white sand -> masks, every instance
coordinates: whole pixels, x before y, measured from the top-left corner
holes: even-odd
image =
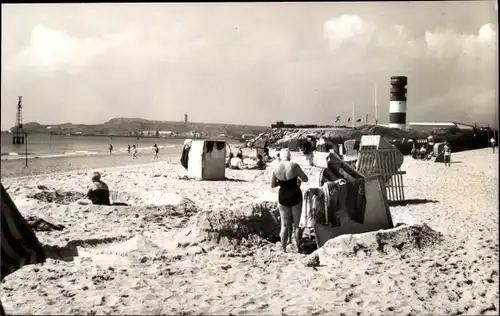
[[[208,244],[179,245],[179,235],[189,229],[190,219],[199,210],[210,210],[222,205],[233,206],[257,200],[276,200],[276,192],[269,188],[269,171],[246,170],[226,170],[226,176],[234,181],[199,181],[178,179],[186,174],[181,166],[164,163],[103,170],[103,179],[114,192],[112,196],[135,206],[126,207],[79,205],[77,194],[64,192],[85,192],[89,175],[84,172],[71,172],[31,178],[2,179],[24,216],[45,215],[66,227],[63,231],[36,232],[41,243],[62,246],[71,241],[79,241],[80,256],[69,262],[50,259],[43,265],[27,266],[7,277],[1,286],[1,299],[7,313],[26,314],[104,314],[278,314],[413,315],[476,314],[499,315],[498,240],[498,156],[486,149],[453,154],[451,169],[439,164],[404,158],[406,199],[428,199],[436,202],[416,203],[391,208],[394,223],[413,225],[426,223],[432,229],[443,234],[441,243],[430,242],[419,249],[407,226],[394,228],[408,243],[399,250],[387,246],[384,253],[375,250],[375,233],[352,236],[342,236],[329,242],[318,252],[321,265],[315,268],[304,266],[305,255],[281,252],[279,243],[250,247],[240,246],[228,251]],[[64,196],[69,204],[59,205],[28,198],[36,193],[40,196]],[[312,179],[304,188],[318,184],[318,169],[303,167]],[[367,250],[352,252],[354,240],[365,242]],[[108,237],[108,244],[99,241]],[[37,189],[42,184],[48,189]]]

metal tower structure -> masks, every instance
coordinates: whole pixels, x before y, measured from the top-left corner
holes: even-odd
[[[24,144],[24,138],[25,138],[23,129],[22,116],[22,96],[19,96],[18,99],[17,109],[16,118],[16,123],[13,135],[13,144],[18,145]]]

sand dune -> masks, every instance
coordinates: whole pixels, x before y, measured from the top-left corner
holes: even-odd
[[[76,171],[45,176],[2,180],[24,216],[45,217],[65,227],[62,231],[41,231],[36,234],[44,245],[54,247],[54,255],[71,246],[78,251],[73,258],[50,259],[43,265],[27,266],[7,277],[1,286],[2,302],[7,312],[17,314],[110,314],[286,314],[405,315],[474,314],[499,315],[498,268],[498,155],[492,155],[490,149],[455,153],[451,169],[442,164],[404,159],[406,205],[390,207],[396,228],[387,231],[341,236],[327,242],[325,246],[308,256],[282,252],[279,242],[256,234],[251,228],[273,220],[261,214],[271,214],[277,193],[269,187],[269,171],[247,170],[226,170],[227,181],[196,181],[185,178],[185,172],[180,166],[160,162],[141,166],[102,169],[103,179],[113,191],[112,199],[131,206],[106,206],[84,205],[80,203],[88,182],[88,172]],[[318,168],[303,166],[311,178],[302,188],[318,185]],[[220,235],[224,231],[232,232],[231,238],[197,238]],[[320,263],[308,268],[305,263],[313,257]],[[251,218],[255,221],[251,224],[229,218]],[[294,155],[294,159],[306,164],[304,157]]]

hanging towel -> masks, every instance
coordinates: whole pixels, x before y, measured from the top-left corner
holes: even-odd
[[[324,183],[322,187],[324,193],[325,199],[325,224],[331,226],[336,227],[340,226],[340,216],[339,211],[341,207],[341,203],[340,202],[342,197],[341,193],[344,189],[345,183],[346,185],[346,180],[342,179],[339,179],[334,181]]]
[[[317,219],[324,219],[324,213],[325,215],[324,206],[325,205],[324,198],[324,194],[322,188],[310,188],[305,191],[304,196],[303,202],[300,222],[299,227],[304,228],[313,228],[316,223]]]
[[[218,151],[220,151],[224,149],[225,147],[225,142],[217,141],[216,143],[216,147]]]
[[[346,208],[350,218],[354,221],[358,223],[363,224],[365,215],[366,201],[364,185],[364,179],[357,179],[346,184]]]
[[[214,141],[206,141],[206,151],[207,153],[211,153],[213,151],[214,145]]]

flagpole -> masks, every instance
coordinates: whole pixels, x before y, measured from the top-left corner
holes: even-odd
[[[354,108],[355,106],[353,101],[352,104],[352,127],[355,127],[355,120],[356,120],[354,115],[355,111],[354,113]]]
[[[378,117],[377,100],[377,85],[375,81],[374,86],[374,98],[375,114],[375,125],[378,125]]]

